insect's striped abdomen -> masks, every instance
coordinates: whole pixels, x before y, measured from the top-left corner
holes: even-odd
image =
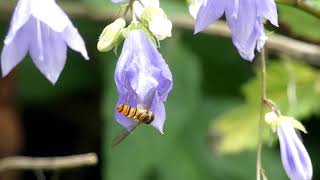
[[[123,104],[119,104],[116,108],[119,113],[127,117],[132,118],[134,116],[136,112],[136,108]]]
[[[148,124],[152,122],[154,118],[153,113],[150,111],[140,108],[132,107],[128,105],[124,104],[118,104],[116,108],[119,113],[131,119],[134,119],[140,121],[140,122]]]

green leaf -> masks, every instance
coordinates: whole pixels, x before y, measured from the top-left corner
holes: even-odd
[[[281,22],[280,27],[281,30],[287,30],[286,35],[289,31],[289,33],[297,38],[307,39],[313,41],[319,42],[320,40],[320,35],[319,31],[320,23],[320,19],[303,11],[302,10],[291,7],[284,5],[278,5],[279,13],[279,21]],[[308,1],[319,6],[319,4],[320,4],[318,0],[317,1],[313,0]]]
[[[320,87],[319,83],[320,71],[304,64],[295,63],[291,60],[284,61],[278,60],[267,65],[267,96],[278,105],[283,115],[289,114],[298,119],[302,119],[314,114],[319,114],[320,110]],[[241,105],[234,108],[226,112],[220,116],[214,119],[210,132],[214,137],[218,137],[219,142],[215,144],[214,149],[221,153],[235,153],[250,149],[254,149],[256,147],[258,127],[258,123],[260,115],[260,77],[258,74],[257,76],[243,85],[243,93],[245,96],[245,102]],[[296,102],[288,101],[287,88],[288,82],[294,82],[296,94]],[[271,141],[272,136],[265,131],[265,139]]]

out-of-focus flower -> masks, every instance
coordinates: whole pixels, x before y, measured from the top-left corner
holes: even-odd
[[[159,6],[159,1],[157,0],[147,1],[149,0],[141,0],[141,4],[138,0],[133,3],[133,8],[136,16],[139,19],[144,23],[158,40],[162,40],[166,38],[167,37],[171,37],[172,33],[171,34],[172,27],[172,23],[168,18],[166,14]]]
[[[121,43],[122,31],[125,27],[126,23],[124,19],[122,18],[118,18],[117,20],[105,27],[99,38],[99,40],[97,44],[97,48],[100,52],[104,52],[108,51],[112,49],[119,44],[119,40]]]
[[[301,141],[296,133],[295,128],[296,128],[306,133],[305,129],[301,123],[291,117],[283,116],[278,117],[275,113],[271,112],[266,114],[266,122],[272,126],[272,127],[277,133],[280,144],[281,156],[283,166],[288,176],[292,180],[311,180],[312,178],[313,170],[311,160],[305,147]]]
[[[154,115],[154,119],[151,124],[153,126],[163,133],[163,127],[166,116],[164,104],[168,95],[172,88],[172,76],[167,64],[165,62],[161,55],[156,48],[154,44],[142,30],[132,30],[128,32],[121,55],[117,63],[115,73],[115,80],[119,95],[119,98],[117,104],[129,104],[130,106],[139,107],[150,110]],[[116,112],[116,118],[118,122],[129,130],[136,122]]]
[[[111,2],[116,3],[124,3],[129,1],[127,0],[111,0]]]
[[[11,22],[9,31],[4,42],[4,47],[2,51],[1,58],[2,73],[5,77],[16,65],[20,63],[29,51],[29,52],[34,63],[45,76],[50,81],[54,84],[58,79],[64,67],[66,60],[67,45],[74,50],[80,52],[85,59],[89,59],[87,53],[84,42],[77,30],[67,16],[55,2],[54,0],[20,0],[15,9]]]
[[[202,5],[198,12],[196,21],[195,30],[195,34],[205,29],[209,25],[216,21],[224,14],[225,14],[228,25],[231,30],[232,34],[232,39],[233,43],[237,48],[240,54],[244,59],[252,61],[254,57],[254,49],[260,50],[264,45],[267,38],[264,33],[263,17],[264,18],[268,19],[273,25],[278,26],[278,19],[276,7],[274,0],[209,0],[205,0]]]

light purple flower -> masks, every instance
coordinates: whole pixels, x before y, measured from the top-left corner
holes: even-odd
[[[313,170],[311,161],[307,151],[303,144],[297,135],[293,126],[290,121],[286,120],[285,120],[281,122],[280,123],[277,128],[277,132],[280,144],[281,154],[282,163],[286,172],[288,176],[291,180],[311,180],[312,178]]]
[[[112,3],[121,3],[128,2],[128,0],[111,0]]]
[[[6,76],[15,66],[21,62],[28,52],[29,52],[34,63],[45,76],[50,81],[54,84],[58,79],[64,67],[66,60],[67,45],[74,50],[80,52],[85,59],[89,60],[84,42],[77,30],[67,16],[54,0],[20,0],[15,9],[11,22],[9,31],[4,42],[4,47],[2,51],[1,58],[2,75]]]
[[[154,119],[151,124],[153,126],[163,133],[163,127],[166,116],[164,104],[168,95],[172,88],[172,76],[167,64],[153,43],[142,30],[131,30],[128,34],[123,47],[121,55],[117,63],[115,73],[115,80],[118,91],[119,97],[117,104],[128,104],[134,107],[141,107],[150,110],[154,115]],[[132,119],[129,119],[117,112],[115,112],[117,121],[129,130],[130,130],[135,123]]]
[[[240,54],[244,59],[252,61],[254,57],[254,50],[256,47],[259,51],[263,46],[266,39],[264,32],[263,18],[267,18],[273,25],[278,26],[278,20],[276,6],[274,0],[205,0],[200,9],[197,15],[196,23],[195,28],[195,34],[205,29],[209,25],[213,23],[225,14],[228,25],[231,30],[232,34],[232,39],[233,43],[237,48]]]

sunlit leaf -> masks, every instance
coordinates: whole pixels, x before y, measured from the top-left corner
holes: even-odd
[[[277,104],[284,115],[289,114],[298,119],[302,119],[314,114],[319,114],[320,110],[320,90],[319,92],[320,75],[319,71],[307,65],[303,64],[295,63],[291,60],[284,61],[278,60],[267,65],[267,81],[268,85],[267,90],[268,97]],[[243,87],[243,92],[246,98],[245,103],[228,111],[217,118],[214,119],[210,134],[218,140],[212,147],[217,151],[223,153],[233,153],[255,148],[256,146],[258,130],[258,123],[260,115],[260,76],[259,75],[246,83]],[[296,94],[296,102],[289,102],[287,93],[288,83],[292,82],[296,85],[294,87]],[[270,139],[271,136],[265,133],[265,139]],[[266,111],[271,111],[266,108],[265,107]]]
[[[303,10],[298,9],[284,5],[278,5],[279,13],[279,19],[282,24],[280,24],[280,29],[282,30],[286,30],[294,36],[300,38],[306,39],[318,42],[320,41],[320,32],[319,34],[320,19],[303,11]],[[320,7],[320,1],[318,0],[310,0],[307,2],[309,2]]]

